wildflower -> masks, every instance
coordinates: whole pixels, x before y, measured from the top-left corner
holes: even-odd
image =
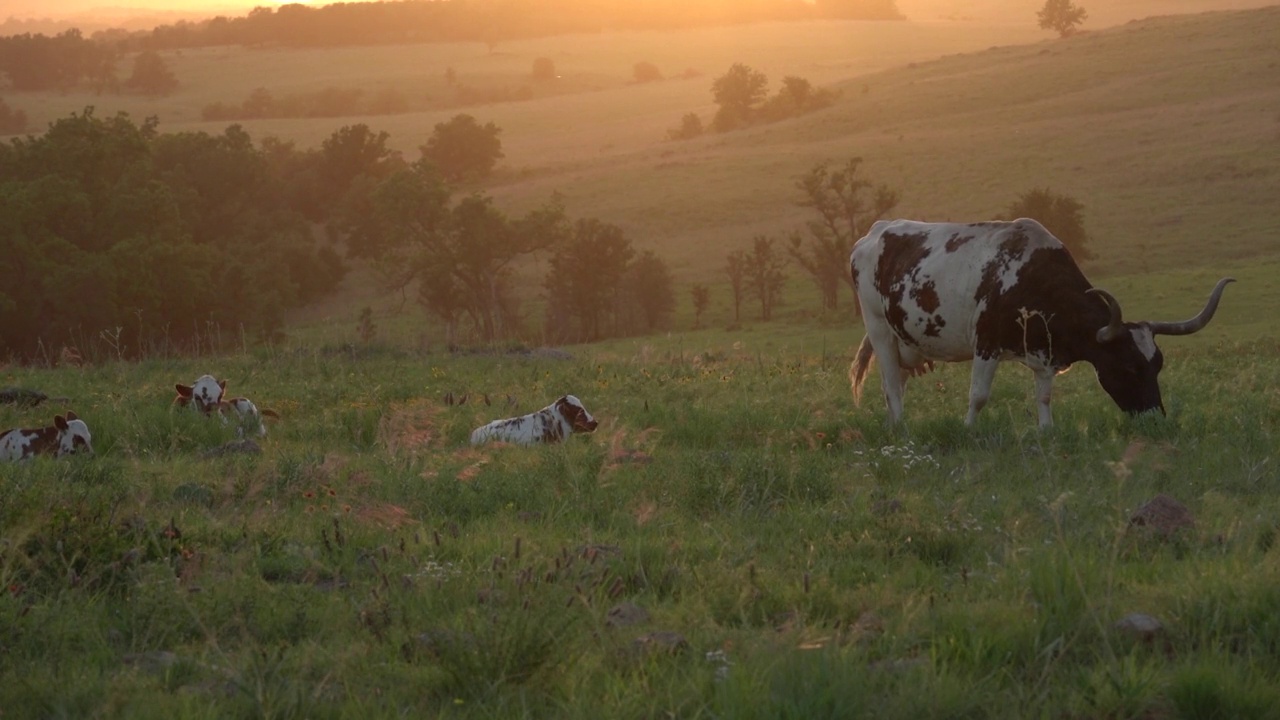
[[[315,492],[307,490],[303,492],[303,497],[306,499],[314,499],[316,496]]]

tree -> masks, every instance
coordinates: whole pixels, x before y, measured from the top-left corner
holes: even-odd
[[[670,140],[685,140],[695,138],[703,134],[704,129],[700,117],[695,113],[690,112],[684,115],[680,126],[667,132]]]
[[[827,162],[820,163],[796,181],[796,186],[803,194],[797,205],[813,209],[818,215],[817,219],[808,221],[809,241],[807,246],[799,233],[791,235],[789,254],[811,277],[818,289],[824,311],[838,308],[839,285],[842,281],[852,286],[852,281],[848,271],[849,255],[856,240],[861,237],[874,221],[887,215],[898,203],[898,193],[883,184],[873,186],[872,182],[859,176],[862,159],[855,156],[833,171]]]
[[[435,164],[444,178],[454,182],[461,182],[488,176],[498,160],[504,157],[498,136],[502,131],[492,121],[482,126],[470,114],[459,114],[446,123],[438,123],[427,143],[420,148],[423,158]]]
[[[663,75],[657,66],[651,62],[643,61],[635,64],[633,68],[633,76],[635,81],[639,83],[645,83],[663,80]]]
[[[1085,261],[1095,257],[1088,247],[1089,238],[1084,226],[1083,204],[1070,196],[1056,194],[1046,187],[1033,189],[1022,194],[1009,207],[1003,219],[1011,220],[1024,217],[1037,220],[1063,243],[1076,261]]]
[[[179,83],[176,77],[158,53],[152,50],[147,50],[138,54],[134,61],[132,74],[125,82],[125,86],[130,89],[148,95],[167,95],[177,88]]]
[[[740,63],[735,63],[725,74],[713,81],[712,90],[714,101],[719,107],[711,126],[720,133],[740,127],[750,122],[755,108],[767,95],[767,77],[762,73]]]
[[[694,329],[699,329],[701,326],[701,317],[709,307],[710,301],[710,296],[709,289],[706,285],[696,284],[691,289],[691,297],[695,315]]]
[[[27,130],[28,119],[26,113],[20,109],[12,108],[0,97],[0,135],[19,134]]]
[[[1083,8],[1075,5],[1073,0],[1046,0],[1043,6],[1037,13],[1040,28],[1058,32],[1060,37],[1068,37],[1076,32],[1078,27],[1087,17],[1087,11]]]
[[[646,250],[630,263],[623,279],[624,293],[624,307],[619,310],[629,319],[628,325],[644,332],[652,332],[667,326],[676,306],[672,276],[665,262],[651,250]]]
[[[554,336],[588,342],[605,337],[607,320],[614,320],[613,332],[617,330],[616,314],[622,281],[634,253],[630,240],[626,238],[621,228],[594,218],[585,218],[577,221],[569,238],[554,249],[544,284],[548,292],[548,327]]]
[[[730,282],[734,311],[734,322],[739,324],[741,307],[745,289],[746,253],[740,249],[727,255],[725,270]]]
[[[478,337],[487,342],[509,336],[516,322],[511,283],[514,264],[522,258],[561,242],[567,233],[562,207],[555,201],[513,221],[492,204],[492,199],[475,193],[453,203],[449,187],[431,163],[422,161],[396,171],[375,185],[362,202],[345,205],[340,224],[347,229],[350,253],[372,260],[386,288],[403,291],[417,282],[419,302],[446,323],[446,330],[451,342],[461,321],[469,320]]]
[[[759,235],[753,238],[751,251],[745,255],[744,270],[744,286],[747,293],[759,300],[761,307],[761,320],[767,321],[772,318],[773,311],[781,302],[786,276],[783,270],[785,260],[774,249],[774,239]]]
[[[550,81],[554,80],[558,77],[554,63],[550,58],[544,57],[538,57],[533,61],[532,68],[532,76],[534,80],[541,81]]]

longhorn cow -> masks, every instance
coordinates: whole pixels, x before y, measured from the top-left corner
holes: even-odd
[[[1039,425],[1043,428],[1053,425],[1050,404],[1053,378],[1079,360],[1093,364],[1100,384],[1122,410],[1131,415],[1164,408],[1157,379],[1164,359],[1154,340],[1156,335],[1189,335],[1205,327],[1215,313],[1229,277],[1218,281],[1201,313],[1183,322],[1124,322],[1119,304],[1111,294],[1090,284],[1061,242],[1035,220],[1025,218],[1007,222],[930,223],[905,220],[879,221],[853,246],[849,267],[866,331],[849,371],[855,402],[874,358],[879,360],[881,380],[891,421],[901,420],[906,379],[931,369],[935,361],[973,361],[966,425],[972,425],[987,400],[999,361],[1012,359],[1026,365],[1034,374]]]

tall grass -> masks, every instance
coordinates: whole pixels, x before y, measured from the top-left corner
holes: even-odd
[[[967,366],[947,366],[909,385],[906,428],[889,428],[879,402],[854,409],[835,359],[796,351],[752,352],[689,338],[627,353],[625,343],[578,349],[574,360],[385,353],[366,357],[273,350],[269,355],[51,370],[9,369],[9,381],[72,396],[94,433],[96,457],[5,465],[0,474],[0,705],[19,716],[125,714],[143,717],[377,717],[398,715],[616,717],[1026,717],[1063,712],[1080,717],[1201,716],[1220,706],[1228,716],[1265,717],[1275,698],[1276,538],[1274,365],[1265,342],[1167,348],[1168,419],[1122,417],[1085,369],[1062,377],[1055,399],[1056,429],[1036,430],[1029,376],[1014,366],[1002,371],[977,428],[963,427]],[[283,410],[257,454],[204,456],[235,437],[235,430],[170,407],[171,385],[212,369],[261,404]],[[598,431],[555,447],[468,447],[468,430],[495,417],[535,409],[566,390],[579,395],[602,422]],[[1166,538],[1127,523],[1133,509],[1161,491],[1186,503],[1197,523]],[[1131,612],[1154,616],[1165,628],[1148,639],[1115,626]],[[648,618],[621,624],[610,611],[624,601],[643,608]],[[446,405],[443,396],[464,390],[504,401]],[[6,421],[26,423],[50,411],[6,409]]]

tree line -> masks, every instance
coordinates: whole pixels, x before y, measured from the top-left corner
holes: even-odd
[[[438,0],[434,2],[401,1],[340,3],[317,6],[289,3],[275,8],[258,7],[241,17],[220,16],[203,22],[182,22],[160,26],[149,32],[122,35],[118,40],[125,49],[171,49],[203,46],[264,44],[313,47],[371,44],[436,42],[484,42],[492,46],[502,41],[576,33],[592,33],[610,30],[656,30],[754,22],[826,19],[902,19],[894,0],[755,0],[747,4],[736,0],[648,0],[636,3],[602,3],[595,0]]]

